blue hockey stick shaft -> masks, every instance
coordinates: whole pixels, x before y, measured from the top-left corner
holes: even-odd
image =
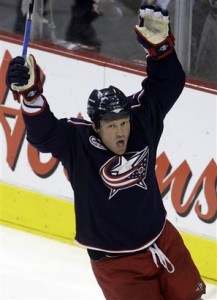
[[[23,44],[22,56],[25,60],[26,59],[28,46],[30,37],[31,28],[32,20],[32,16],[34,4],[34,0],[32,0],[30,4],[29,5],[29,9],[27,15],[26,23],[25,27],[25,31],[24,35]]]

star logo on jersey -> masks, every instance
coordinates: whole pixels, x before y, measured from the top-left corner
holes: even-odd
[[[109,198],[110,199],[120,190],[124,189],[129,188],[136,185],[141,188],[147,189],[145,182],[147,171],[148,163],[149,149],[147,146],[145,149],[139,152],[126,154],[123,156],[115,156],[108,161],[101,167],[100,172],[101,177],[104,182],[111,190]]]

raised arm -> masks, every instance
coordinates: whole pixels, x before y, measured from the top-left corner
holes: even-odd
[[[144,80],[142,85],[146,95],[149,94],[153,97],[145,97],[141,99],[144,101],[148,98],[155,98],[160,106],[163,115],[165,116],[179,96],[183,89],[185,81],[185,75],[181,65],[177,57],[174,47],[174,43],[175,39],[170,29],[170,20],[168,11],[155,6],[147,5],[143,5],[140,9],[139,13],[140,21],[139,25],[135,25],[135,31],[137,35],[138,42],[142,45],[147,54],[147,73],[148,77]]]
[[[46,100],[42,95],[43,90],[40,75],[40,69],[32,55],[29,56],[26,62],[22,57],[17,57],[11,60],[7,71],[6,82],[7,85],[14,95],[14,99],[19,101],[21,96],[23,98],[22,105],[23,118],[26,126],[28,141],[41,152],[51,152],[56,157],[61,160],[62,150],[69,141],[67,138],[67,120],[57,120],[51,111]]]

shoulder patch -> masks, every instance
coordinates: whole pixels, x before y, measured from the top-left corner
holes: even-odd
[[[100,139],[99,139],[92,135],[92,136],[89,137],[89,140],[92,145],[97,148],[103,150],[107,150],[102,144]]]

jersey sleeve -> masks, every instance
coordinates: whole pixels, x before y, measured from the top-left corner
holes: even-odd
[[[73,135],[73,128],[74,127],[70,126],[71,130],[70,134],[69,132],[68,119],[62,119],[58,120],[51,111],[49,105],[44,97],[40,97],[33,105],[23,102],[22,107],[23,118],[26,126],[27,135],[27,139],[29,143],[43,153],[50,153],[56,158],[62,162],[64,155],[64,150],[71,147],[70,143],[71,139],[68,138],[69,134]]]
[[[146,99],[153,99],[159,107],[164,118],[165,116],[179,97],[184,87],[185,81],[185,74],[174,50],[173,53],[165,58],[160,60],[157,60],[149,56],[147,59],[147,78],[142,82],[142,86],[144,90],[144,95],[141,99],[142,104],[145,104]]]

